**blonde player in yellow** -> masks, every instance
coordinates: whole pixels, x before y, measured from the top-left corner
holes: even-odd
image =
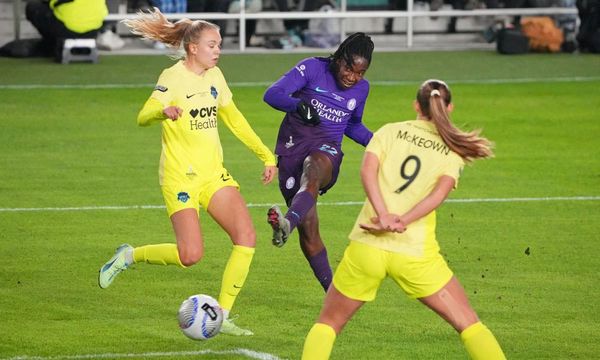
[[[389,276],[411,297],[419,300],[438,314],[457,331],[471,358],[489,360],[506,359],[493,334],[480,321],[469,303],[464,290],[440,254],[435,234],[435,210],[457,185],[459,176],[465,162],[492,156],[491,143],[476,132],[462,132],[451,123],[449,113],[452,109],[450,89],[443,81],[429,79],[420,86],[414,106],[417,113],[417,120],[387,124],[377,131],[367,147],[361,170],[361,176],[367,199],[349,236],[351,241],[335,274],[332,285],[328,290],[320,316],[310,331],[305,341],[302,360],[328,359],[337,335],[360,307],[366,302],[374,299],[383,279]]]
[[[168,243],[133,247],[127,244],[120,245],[113,257],[99,270],[99,286],[106,289],[119,273],[128,268],[131,264],[143,262],[162,265],[171,264],[186,268],[200,261],[204,252],[203,237],[200,228],[198,207],[202,206],[229,236],[234,246],[224,271],[219,300],[226,316],[220,332],[233,335],[252,335],[252,331],[236,326],[229,318],[229,313],[240,290],[245,282],[255,250],[256,235],[246,204],[239,191],[239,185],[223,166],[222,150],[217,125],[224,124],[265,164],[262,180],[264,184],[270,183],[276,174],[275,157],[254,132],[232,100],[232,94],[217,64],[221,53],[221,39],[218,26],[205,21],[184,19],[171,24],[156,8],[152,13],[140,13],[138,18],[125,21],[133,33],[175,48],[183,47],[186,55],[174,65],[163,71],[154,90],[138,115],[138,124],[143,127],[156,122],[162,124],[162,150],[159,169],[160,184],[176,238],[176,244]]]

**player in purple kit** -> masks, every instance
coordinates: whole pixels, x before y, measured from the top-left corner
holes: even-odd
[[[298,228],[301,249],[325,292],[331,283],[332,273],[325,246],[319,232],[316,199],[334,185],[338,176],[343,156],[341,144],[344,135],[366,147],[373,133],[362,124],[363,111],[369,91],[369,82],[363,78],[371,62],[374,45],[370,37],[359,31],[345,39],[333,55],[326,57],[313,57],[302,60],[267,89],[263,100],[276,109],[286,113],[280,127],[275,151],[278,156],[279,187],[289,209],[285,216],[276,204],[268,210],[268,221],[273,229],[273,244],[278,247],[283,246],[294,228]]]

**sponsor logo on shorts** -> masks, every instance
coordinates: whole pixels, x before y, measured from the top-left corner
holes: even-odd
[[[293,142],[293,138],[291,135],[289,138],[289,141],[285,143],[285,147],[289,149],[290,148],[294,146],[296,144]]]
[[[186,172],[186,176],[190,179],[192,179],[196,177],[197,175],[194,170],[192,166],[191,165],[188,167],[188,171]]]
[[[179,192],[177,195],[178,201],[183,202],[181,203],[186,203],[190,198],[189,194],[186,192]]]
[[[225,173],[227,174],[221,174],[221,180],[224,182],[228,181],[232,179],[229,173]]]
[[[288,190],[293,188],[295,184],[295,178],[293,177],[289,177],[286,181],[286,187]]]
[[[322,144],[319,150],[322,151],[326,152],[332,155],[332,156],[336,156],[338,153],[337,149],[327,144]]]

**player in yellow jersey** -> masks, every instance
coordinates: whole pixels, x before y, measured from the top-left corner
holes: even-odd
[[[435,210],[457,185],[459,176],[465,162],[492,156],[491,143],[476,132],[462,132],[450,122],[449,113],[452,109],[451,93],[444,81],[428,80],[420,86],[414,106],[418,116],[416,120],[387,124],[375,133],[366,149],[361,170],[361,177],[367,199],[349,236],[351,240],[339,265],[325,299],[321,314],[306,337],[302,360],[329,359],[336,337],[358,309],[366,302],[374,299],[383,279],[389,276],[411,297],[417,299],[437,313],[458,332],[471,358],[489,360],[506,359],[494,335],[481,322],[469,303],[465,292],[441,255],[435,235]]]
[[[162,150],[159,169],[159,177],[162,191],[175,234],[176,244],[170,243],[133,247],[127,244],[120,245],[113,257],[99,270],[99,284],[102,289],[108,287],[117,275],[134,263],[167,264],[188,267],[200,261],[204,252],[203,237],[200,228],[198,207],[202,206],[227,233],[233,244],[232,252],[224,271],[219,299],[225,318],[220,332],[235,335],[252,335],[251,331],[237,327],[229,317],[229,313],[240,290],[246,279],[255,249],[256,235],[246,204],[239,191],[239,185],[223,166],[223,154],[217,127],[222,122],[265,164],[262,180],[264,184],[270,183],[276,174],[275,157],[255,133],[232,100],[232,94],[220,70],[216,65],[221,53],[221,39],[218,26],[205,21],[184,19],[171,24],[159,10],[149,13],[140,13],[138,18],[125,21],[134,33],[155,41],[159,41],[173,48],[183,47],[185,55],[179,62],[163,71],[153,92],[139,113],[137,121],[140,126],[146,126],[156,122],[162,124]]]

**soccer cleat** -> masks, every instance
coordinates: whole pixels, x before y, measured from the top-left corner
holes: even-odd
[[[274,246],[281,247],[286,243],[290,232],[290,225],[289,220],[284,217],[281,211],[277,205],[273,205],[268,211],[267,216],[268,217],[267,221],[271,226],[273,230],[273,237],[272,242]]]
[[[99,271],[98,282],[99,286],[104,289],[111,285],[112,282],[117,275],[128,268],[128,265],[126,261],[125,255],[127,250],[133,250],[133,247],[128,244],[122,244],[116,249],[115,253],[112,258],[101,267]]]
[[[255,334],[250,330],[246,329],[244,329],[234,324],[232,319],[224,319],[221,326],[220,331],[220,333],[229,335],[238,336],[251,336]]]

